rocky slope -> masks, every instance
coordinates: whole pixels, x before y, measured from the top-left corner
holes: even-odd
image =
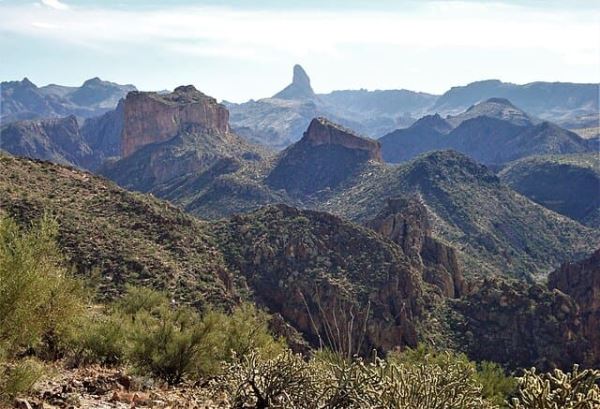
[[[411,265],[401,249],[373,232],[324,213],[297,210],[283,205],[269,207],[223,222],[217,231],[228,262],[245,277],[260,302],[278,312],[316,344],[329,345],[330,329],[335,328],[335,343],[351,341],[353,351],[367,352],[373,347],[387,349],[404,345],[416,345],[417,339],[415,320],[423,310],[420,271]]]
[[[265,207],[251,213],[212,223],[203,222],[154,197],[126,192],[108,181],[69,167],[7,156],[0,156],[0,208],[3,215],[10,215],[22,223],[28,223],[49,211],[60,222],[59,243],[78,274],[86,276],[102,297],[112,297],[127,284],[147,285],[167,290],[174,298],[202,308],[211,305],[228,307],[244,299],[254,301],[279,314],[316,346],[352,342],[347,350],[364,353],[374,347],[384,351],[433,339],[443,341],[441,345],[462,346],[473,358],[498,360],[509,365],[527,366],[537,362],[567,366],[579,357],[577,353],[591,354],[573,301],[569,296],[533,285],[478,284],[469,280],[460,285],[460,266],[453,257],[451,247],[431,238],[429,223],[437,216],[419,199],[389,201],[388,207],[371,223],[380,233],[325,213],[297,209],[282,205]],[[454,300],[446,299],[443,295],[450,295],[454,286]]]
[[[464,293],[465,285],[462,269],[459,265],[456,250],[432,236],[431,218],[420,196],[405,198],[394,198],[388,199],[386,206],[374,219],[367,222],[367,226],[399,245],[407,255],[417,262],[423,273],[424,280],[439,288],[440,293],[445,297],[458,298]]]
[[[493,278],[487,278],[481,281],[471,282],[466,294],[462,299],[450,301],[450,324],[458,339],[457,343],[472,359],[499,362],[512,369],[534,366],[541,370],[549,370],[555,367],[570,368],[574,361],[588,366],[591,362],[585,357],[593,354],[590,339],[586,337],[578,304],[573,298],[559,291],[549,290],[545,285]]]
[[[594,153],[566,155],[536,156],[509,163],[499,174],[502,181],[532,200],[552,210],[567,216],[591,227],[600,227],[600,158]]]
[[[22,119],[46,118],[51,117],[62,117],[72,115],[85,118],[97,116],[115,108],[119,100],[124,97],[127,93],[136,89],[133,85],[121,85],[95,78],[85,81],[81,87],[67,87],[53,84],[42,87],[38,87],[26,78],[21,81],[12,81],[0,83],[2,104],[0,114],[0,120],[4,123]]]
[[[592,366],[600,366],[600,250],[598,250],[588,258],[574,263],[566,263],[558,269],[550,274],[548,281],[548,287],[557,289],[572,297],[577,303],[581,312],[581,319],[584,333],[589,341],[591,345],[583,361]]]
[[[52,161],[58,163],[86,167],[96,161],[92,150],[81,135],[77,119],[73,116],[68,117],[37,120],[29,120],[13,122],[0,128],[0,149],[15,155]]]
[[[441,238],[458,248],[470,274],[479,273],[484,274],[495,273],[525,276],[532,274],[546,274],[563,261],[593,250],[594,244],[600,237],[600,233],[537,205],[506,186],[487,168],[456,152],[448,151],[427,154],[399,167],[389,167],[381,165],[370,166],[352,180],[342,184],[334,191],[311,202],[316,208],[340,215],[351,220],[363,222],[370,220],[385,207],[385,201],[392,197],[420,194],[433,219],[434,236]]]
[[[380,138],[384,158],[393,163],[397,163],[409,160],[421,153],[435,150],[452,149],[462,152],[480,162],[490,165],[499,166],[509,161],[537,154],[557,154],[586,152],[593,149],[592,143],[571,132],[551,123],[537,121],[505,99],[492,98],[471,107],[467,111],[455,116],[448,116],[444,121],[439,117],[426,117],[409,128],[397,130]],[[449,126],[454,128],[449,130]]]
[[[47,163],[1,155],[0,160],[0,210],[6,215],[14,217],[22,223],[28,223],[40,217],[46,212],[57,218],[60,226],[59,242],[65,254],[78,273],[89,278],[103,297],[112,297],[127,284],[147,285],[168,290],[175,297],[201,306],[210,303],[227,306],[237,299],[226,267],[212,239],[207,225],[165,202],[150,197],[124,191],[111,182],[76,169]]]
[[[353,131],[346,129],[323,118],[316,118],[310,124],[302,139],[281,154],[275,166],[266,179],[266,183],[273,189],[283,189],[292,195],[299,196],[314,193],[324,189],[334,188],[344,181],[357,173],[366,162],[370,161],[381,162],[380,146],[378,142],[356,135]]]

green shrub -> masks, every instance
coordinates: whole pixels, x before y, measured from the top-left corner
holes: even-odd
[[[13,220],[6,218],[0,218],[0,341],[9,355],[15,353],[24,348],[37,348],[38,352],[54,357],[59,353],[61,338],[83,311],[84,303],[83,289],[79,282],[71,278],[64,266],[64,260],[56,243],[58,228],[55,220],[46,215],[37,222],[31,225],[29,229],[21,230]]]
[[[194,310],[188,307],[172,305],[164,294],[149,289],[129,288],[126,294],[115,306],[116,313],[121,314],[126,336],[126,356],[130,363],[141,372],[146,371],[164,379],[171,384],[180,382],[184,377],[193,378],[220,374],[224,363],[239,359],[254,351],[262,357],[273,356],[282,352],[285,345],[283,341],[274,339],[268,330],[268,315],[250,304],[241,305],[230,314],[213,311],[206,312],[202,317]]]
[[[488,400],[498,405],[504,405],[510,395],[511,396],[514,392],[517,385],[517,381],[514,377],[506,375],[502,367],[495,363],[491,362],[483,362],[477,365],[477,371],[475,374],[475,379],[482,387],[482,396]]]
[[[22,360],[14,364],[4,364],[0,365],[0,401],[9,401],[18,395],[29,392],[34,385],[44,374],[44,367],[40,362],[32,358]]]
[[[598,383],[600,379],[600,370],[585,369],[581,372],[576,364],[572,371],[567,373],[557,369],[549,373],[538,374],[534,368],[525,372],[522,377],[517,378],[518,382],[517,396],[513,398],[510,407],[514,409],[543,409],[550,408],[573,409],[596,409],[600,407],[600,387]]]
[[[95,363],[110,365],[121,363],[124,359],[127,346],[127,329],[123,317],[119,314],[114,313],[110,314],[93,312],[81,318],[78,323],[77,330],[72,333],[68,343],[68,347],[71,352],[71,357],[76,365]]]

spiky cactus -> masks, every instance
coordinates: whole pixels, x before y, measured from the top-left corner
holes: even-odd
[[[600,408],[600,388],[597,384],[600,380],[600,370],[587,369],[582,371],[576,364],[572,371],[566,373],[558,369],[548,373],[538,374],[534,368],[525,372],[523,376],[519,378],[518,396],[512,400],[511,408],[516,409],[596,409]]]

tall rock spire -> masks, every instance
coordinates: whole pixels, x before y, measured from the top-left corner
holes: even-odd
[[[293,80],[291,84],[278,93],[273,96],[273,98],[284,99],[293,99],[297,100],[308,99],[315,99],[316,96],[311,86],[309,77],[305,71],[300,65],[296,64],[293,69]]]

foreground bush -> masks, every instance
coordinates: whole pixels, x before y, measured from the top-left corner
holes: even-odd
[[[56,244],[57,224],[52,218],[46,216],[26,230],[22,230],[12,219],[0,218],[0,344],[9,355],[26,348],[38,349],[38,353],[45,353],[53,357],[59,353],[61,337],[72,328],[73,322],[82,314],[84,305],[82,286],[69,275],[64,265],[64,260]]]
[[[28,358],[9,364],[0,362],[0,402],[5,401],[9,401],[21,394],[29,392],[37,381],[44,375],[44,367],[40,362],[32,358]]]
[[[516,409],[552,409],[556,408],[567,409],[595,409],[600,408],[600,388],[597,384],[600,380],[600,371],[588,369],[581,372],[576,364],[571,373],[565,373],[558,369],[550,373],[537,374],[535,368],[524,372],[526,373],[518,379],[519,384],[517,396],[512,399],[511,408]]]

